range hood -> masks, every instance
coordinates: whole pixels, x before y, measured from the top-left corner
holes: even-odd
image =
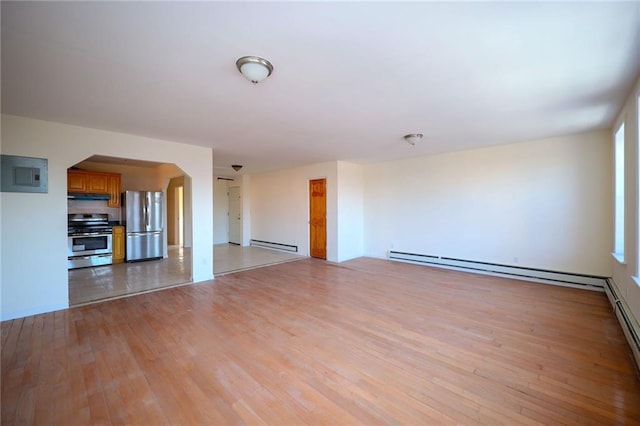
[[[111,198],[109,194],[101,194],[81,193],[68,193],[68,199],[71,200],[110,200],[110,197]]]

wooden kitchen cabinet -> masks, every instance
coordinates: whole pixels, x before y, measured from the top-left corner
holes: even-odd
[[[125,258],[125,230],[124,226],[114,226],[112,229],[112,263],[123,263]]]
[[[88,187],[87,192],[92,193],[101,194],[108,193],[108,175],[103,173],[89,173],[87,176]]]
[[[109,194],[110,198],[107,202],[108,207],[120,207],[120,191],[121,179],[120,174],[113,173],[97,172],[71,169],[67,171],[67,184],[69,193]]]
[[[88,189],[88,176],[86,172],[73,170],[68,170],[67,175],[68,192],[83,193],[88,192],[87,187]]]
[[[107,192],[110,194],[110,198],[107,202],[108,207],[119,207],[121,203],[120,202],[120,184],[121,180],[119,174],[112,174],[108,176],[107,188]]]

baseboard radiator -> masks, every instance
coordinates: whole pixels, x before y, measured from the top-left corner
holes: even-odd
[[[278,250],[297,253],[298,251],[298,246],[294,245],[285,244],[260,240],[250,239],[250,245],[253,246]]]
[[[623,300],[619,298],[617,288],[615,284],[611,279],[606,279],[605,292],[614,310],[629,345],[638,370],[640,373],[640,326],[628,312],[626,305]]]
[[[598,291],[604,291],[607,279],[608,278],[597,276],[571,273],[492,263],[423,254],[394,251],[388,251],[388,258],[394,260],[422,264],[449,269],[514,278],[530,281],[574,287]]]

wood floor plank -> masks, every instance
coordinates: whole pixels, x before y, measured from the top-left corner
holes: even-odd
[[[605,295],[601,293],[463,273],[362,257],[340,265],[309,259],[226,275],[211,281],[0,323],[2,337],[2,424],[368,424],[640,424],[640,384],[622,333]]]

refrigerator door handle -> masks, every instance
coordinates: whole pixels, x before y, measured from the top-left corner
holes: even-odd
[[[149,222],[149,199],[147,194],[145,194],[144,200],[144,212],[145,224],[145,228],[148,232],[150,223]]]

